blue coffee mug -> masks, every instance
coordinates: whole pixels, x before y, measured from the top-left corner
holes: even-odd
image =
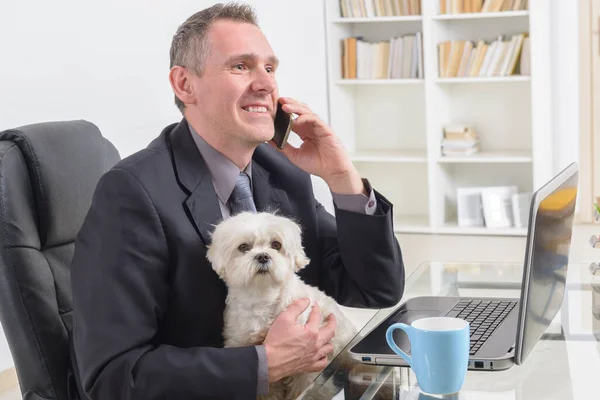
[[[430,394],[448,394],[457,392],[462,388],[468,367],[469,357],[470,332],[469,323],[463,319],[444,317],[435,317],[416,320],[410,326],[403,323],[392,324],[387,330],[386,335],[387,342],[391,349],[407,361],[415,373],[419,386],[423,392]],[[397,329],[402,329],[407,333],[411,347],[411,357],[398,347],[393,338],[393,332]]]

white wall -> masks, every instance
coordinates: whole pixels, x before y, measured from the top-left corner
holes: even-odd
[[[109,0],[90,2],[75,0],[1,0],[0,8],[0,130],[37,122],[53,120],[86,119],[98,125],[102,133],[115,144],[123,157],[146,146],[166,125],[180,120],[181,116],[173,103],[173,96],[168,81],[170,41],[178,26],[191,14],[214,3],[209,0]],[[246,2],[255,5],[260,24],[281,62],[278,78],[280,93],[305,102],[323,119],[328,120],[323,13],[323,0],[302,0],[302,6],[295,0],[254,0]],[[0,371],[12,365],[7,345],[0,331]],[[321,180],[315,180],[317,197],[331,210],[329,191]]]
[[[573,161],[579,161],[579,50],[578,39],[579,35],[578,22],[578,1],[551,1],[551,44],[552,108],[552,117],[553,163],[554,169],[553,173],[557,173]]]

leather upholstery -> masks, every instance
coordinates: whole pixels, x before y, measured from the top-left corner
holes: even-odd
[[[70,268],[75,238],[91,203],[93,192],[100,177],[119,160],[119,154],[113,145],[103,137],[96,126],[86,121],[40,123],[0,132],[0,318],[13,357],[23,399],[70,399],[68,377],[71,373],[69,335],[72,324],[72,298],[70,280]]]

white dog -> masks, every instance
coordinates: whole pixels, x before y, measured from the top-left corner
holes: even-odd
[[[334,347],[334,352],[330,359],[338,354],[356,334],[356,328],[343,314],[334,300],[318,289],[304,283],[295,273],[310,263],[301,244],[301,229],[296,223],[287,218],[269,213],[241,213],[218,224],[212,235],[212,243],[209,247],[207,256],[217,274],[222,278],[228,287],[224,320],[225,347],[235,347],[262,344],[274,319],[294,301],[301,298],[310,298],[311,304],[318,303],[322,314],[322,323],[329,314],[333,313],[337,322],[335,336],[331,342]],[[271,384],[268,399],[294,399],[307,388],[318,373],[308,373],[293,376]],[[308,308],[299,318],[299,323],[305,324],[312,307]]]

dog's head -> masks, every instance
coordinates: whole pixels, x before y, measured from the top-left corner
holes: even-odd
[[[308,264],[309,260],[306,256],[301,241],[301,230],[298,224],[287,218],[269,213],[252,213],[244,212],[225,220],[217,225],[212,235],[212,242],[208,249],[207,257],[216,273],[224,280],[228,287],[273,286],[283,283],[293,274]]]

